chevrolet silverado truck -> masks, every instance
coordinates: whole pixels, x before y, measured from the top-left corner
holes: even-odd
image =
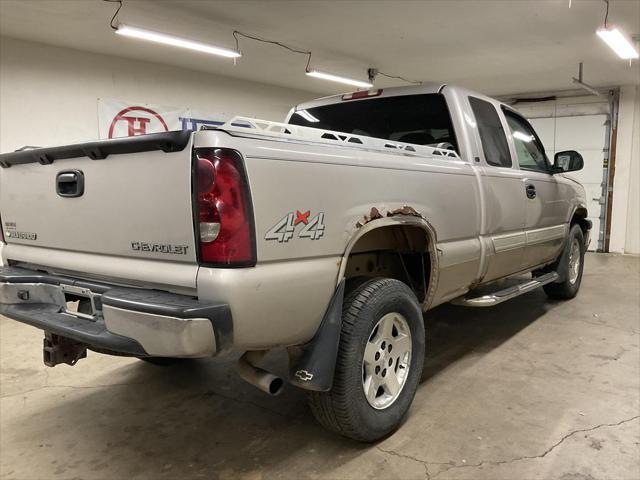
[[[490,307],[541,286],[554,299],[571,299],[579,291],[590,230],[583,187],[565,173],[583,168],[583,159],[576,151],[557,152],[552,164],[531,124],[507,104],[467,90],[441,83],[418,86],[370,90],[323,98],[296,106],[283,123],[236,117],[222,126],[19,151],[0,155],[0,213],[2,229],[0,284],[0,314],[44,331],[44,364],[74,364],[90,350],[162,363],[175,358],[211,357],[228,352],[242,353],[236,367],[241,376],[267,393],[278,394],[286,381],[260,366],[265,351],[285,347],[289,356],[289,384],[308,390],[311,411],[323,426],[359,441],[375,441],[395,430],[410,407],[420,380],[425,356],[424,312],[448,301],[471,307]]]

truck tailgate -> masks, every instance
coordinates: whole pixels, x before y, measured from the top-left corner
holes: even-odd
[[[46,259],[48,255],[76,253],[85,260],[86,273],[103,273],[106,269],[99,266],[101,262],[112,263],[109,271],[113,272],[113,263],[118,258],[159,261],[193,266],[193,284],[197,272],[192,203],[191,137],[188,132],[168,132],[125,139],[109,140],[65,147],[33,150],[0,155],[0,216],[6,244],[6,257],[10,260],[30,260],[33,256],[26,247],[38,247],[36,258]],[[101,260],[88,261],[87,254],[99,255]]]

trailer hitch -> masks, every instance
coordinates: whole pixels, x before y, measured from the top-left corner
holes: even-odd
[[[76,364],[79,359],[86,358],[87,354],[86,346],[71,339],[47,332],[45,332],[45,337],[43,343],[43,361],[46,366],[53,367],[59,364],[64,363],[72,366]]]

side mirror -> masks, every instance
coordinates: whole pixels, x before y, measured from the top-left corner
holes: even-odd
[[[582,155],[576,151],[570,150],[556,153],[554,157],[554,163],[553,168],[554,172],[561,173],[566,172],[577,171],[582,169],[584,165],[584,161]]]

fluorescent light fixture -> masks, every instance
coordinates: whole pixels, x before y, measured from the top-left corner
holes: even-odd
[[[626,37],[621,30],[615,27],[603,27],[598,29],[596,33],[621,59],[630,60],[639,58],[639,53],[630,41]]]
[[[321,121],[318,119],[306,110],[300,110],[295,112],[294,113],[300,116],[309,122],[313,123],[317,123]]]
[[[239,51],[228,49],[165,34],[126,25],[118,25],[115,33],[125,36],[178,47],[194,50],[199,52],[231,58],[236,58],[242,56]]]
[[[306,75],[313,77],[345,84],[362,88],[372,88],[373,84],[368,82],[357,80],[328,73],[316,70],[310,70],[306,72]]]

